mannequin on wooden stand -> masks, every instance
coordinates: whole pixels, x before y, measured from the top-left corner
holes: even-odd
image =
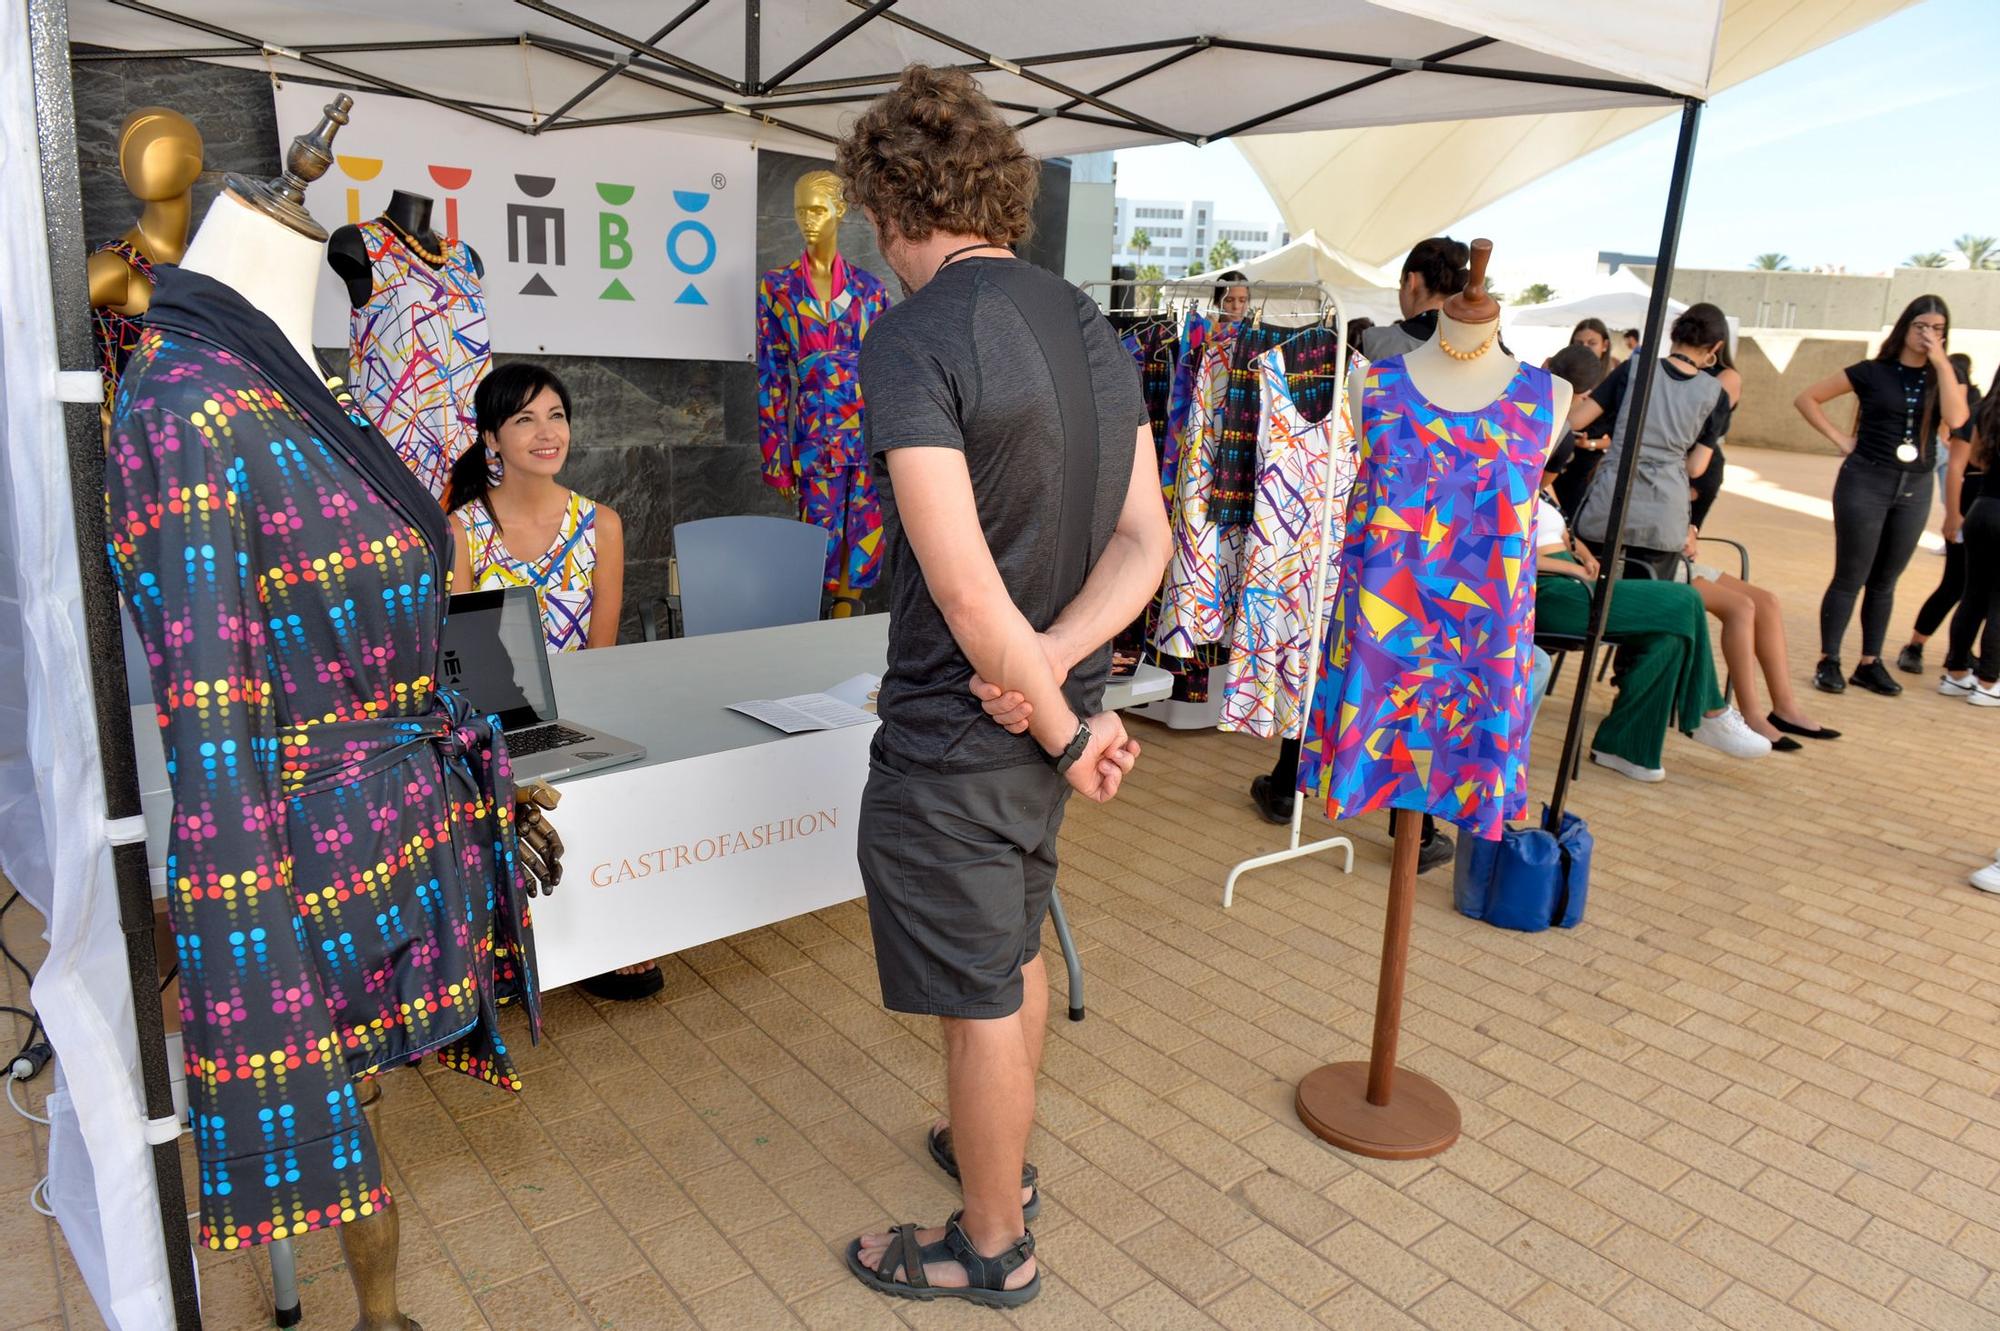
[[[229,287],[272,321],[314,376],[323,374],[311,344],[312,319],[319,265],[326,257],[326,234],[302,208],[304,186],[323,173],[331,161],[330,141],[351,102],[339,97],[313,135],[294,141],[283,178],[269,183],[232,179],[210,208],[181,265]],[[400,1308],[396,1290],[400,1209],[393,1204],[366,1216],[358,1216],[338,1225],[343,1252],[358,1299],[357,1331],[422,1331]],[[542,811],[555,807],[554,792],[540,783],[516,788],[516,826],[521,864],[530,881],[551,888],[560,880],[561,843]],[[379,1085],[371,1078],[359,1091],[375,1139],[380,1144]]]
[[[1339,1148],[1372,1158],[1413,1160],[1441,1153],[1459,1138],[1460,1112],[1447,1091],[1419,1073],[1397,1069],[1396,1058],[1423,817],[1418,809],[1393,810],[1393,849],[1371,1056],[1367,1062],[1332,1063],[1308,1074],[1299,1085],[1295,1107],[1306,1127]],[[1433,406],[1452,412],[1479,413],[1497,401],[1514,381],[1520,363],[1498,347],[1500,307],[1486,291],[1485,277],[1493,246],[1484,239],[1473,242],[1467,287],[1443,305],[1435,337],[1403,356],[1411,387]],[[1365,432],[1366,367],[1350,376],[1350,403]],[[1555,379],[1550,422],[1565,420],[1573,394],[1569,384]]]

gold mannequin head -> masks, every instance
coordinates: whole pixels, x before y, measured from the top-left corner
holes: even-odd
[[[816,169],[800,177],[794,188],[795,217],[808,252],[822,261],[828,261],[837,250],[838,226],[847,211],[841,181],[834,172]]]
[[[203,168],[203,140],[197,127],[182,114],[164,107],[144,107],[128,115],[121,129],[118,144],[120,170],[129,191],[144,203],[167,200],[189,193]]]

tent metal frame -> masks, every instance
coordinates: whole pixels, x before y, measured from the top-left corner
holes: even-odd
[[[873,22],[894,25],[967,58],[955,67],[972,73],[1007,72],[1063,99],[1052,106],[999,103],[1019,115],[1017,131],[1053,119],[1071,120],[1197,146],[1240,134],[1412,72],[1572,88],[1679,102],[1682,96],[1660,86],[1639,81],[1453,63],[1460,57],[1498,43],[1483,35],[1439,51],[1405,57],[1197,35],[1008,59],[893,10],[899,0],[847,0],[856,13],[769,77],[761,76],[763,41],[759,0],[745,0],[745,74],[738,79],[672,52],[663,42],[711,1],[693,0],[649,37],[633,36],[550,0],[512,0],[516,5],[609,45],[589,46],[567,37],[521,31],[518,35],[284,46],[140,0],[108,0],[115,5],[231,43],[225,46],[76,52],[77,60],[284,57],[326,72],[357,86],[416,98],[532,136],[555,129],[737,115],[829,144],[835,136],[782,118],[784,111],[845,103],[862,105],[896,82],[901,71],[793,83],[794,76]],[[1377,71],[1289,104],[1267,109],[1234,124],[1206,131],[1165,124],[1107,99],[1110,95],[1209,51],[1234,51],[1373,68]],[[506,107],[507,115],[471,101],[446,97],[330,60],[330,56],[505,46],[537,49],[595,66],[597,73],[549,113]],[[602,117],[576,117],[576,108],[615,78],[632,80],[696,105]],[[1160,51],[1160,59],[1094,89],[1080,88],[1040,72],[1043,67]]]
[[[1001,104],[1022,115],[1018,129],[1056,118],[1115,128],[1134,135],[1202,146],[1412,72],[1593,90],[1681,104],[1682,114],[1643,345],[1661,345],[1700,117],[1701,99],[1643,82],[1456,64],[1456,58],[1494,43],[1485,36],[1429,55],[1408,58],[1277,45],[1200,35],[1006,59],[893,11],[896,0],[847,0],[858,12],[798,59],[764,78],[759,0],[745,0],[745,74],[737,80],[677,55],[661,44],[710,1],[692,0],[649,38],[633,37],[544,0],[514,0],[520,6],[614,44],[616,51],[523,30],[518,36],[322,44],[292,49],[138,0],[109,3],[205,34],[227,45],[153,50],[72,50],[66,0],[26,0],[59,356],[64,365],[94,373],[70,61],[284,57],[349,86],[414,98],[525,134],[606,124],[736,115],[829,144],[832,135],[782,119],[787,108],[864,102],[896,81],[897,73],[793,82],[793,76],[869,23],[890,23],[961,53],[967,73],[1007,72],[1056,94],[1059,105]],[[75,525],[107,808],[114,820],[140,813],[117,594],[106,563],[102,483],[104,448],[94,404],[64,403]],[[1210,132],[1168,126],[1106,99],[1109,95],[1215,49],[1374,67],[1377,72]],[[506,46],[538,49],[592,67],[593,77],[548,114],[446,97],[338,62],[329,56]],[[173,1115],[157,987],[150,878],[142,843],[112,848],[122,929],[125,934],[147,1115],[158,1120]],[[1570,787],[1592,675],[1619,566],[1622,528],[1658,361],[1649,355],[1633,375],[1633,402],[1609,520],[1610,544],[1596,588],[1549,821],[1555,827]],[[171,1141],[152,1149],[177,1331],[201,1327],[178,1149]],[[576,108],[615,78],[639,82],[692,105],[628,115],[578,119]],[[1046,67],[1154,51],[1159,59],[1092,92],[1039,72]]]

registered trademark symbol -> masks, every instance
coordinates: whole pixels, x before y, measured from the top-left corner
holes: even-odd
[[[726,176],[722,173],[718,172],[711,176],[711,184],[714,189],[720,190],[726,187]]]

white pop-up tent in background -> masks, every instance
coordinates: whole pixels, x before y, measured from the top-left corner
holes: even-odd
[[[171,9],[134,0],[29,0],[11,8],[0,32],[0,200],[12,244],[0,249],[0,330],[4,330],[5,513],[0,513],[0,623],[22,625],[22,656],[1,656],[0,751],[0,864],[47,917],[50,951],[34,987],[74,1102],[51,1101],[72,1152],[51,1155],[51,1198],[106,1322],[118,1331],[194,1324],[192,1282],[170,1277],[169,1260],[187,1270],[178,1197],[158,1198],[147,1163],[149,1131],[138,1068],[159,1052],[138,1047],[118,925],[120,900],[144,913],[145,869],[113,871],[106,793],[137,809],[130,758],[108,771],[94,742],[99,719],[126,715],[123,678],[96,704],[81,682],[118,651],[117,611],[104,587],[96,402],[85,378],[58,405],[57,370],[90,371],[90,354],[67,42],[216,61],[360,90],[410,95],[524,134],[652,124],[825,156],[843,123],[912,61],[967,66],[1014,119],[1038,156],[1178,141],[1495,117],[1688,108],[1671,199],[1683,197],[1695,103],[1707,95],[1723,0],[1627,5],[1541,0],[1326,0],[1307,6],[1253,6],[1174,0],[1117,8],[1044,0],[972,7],[952,0],[722,0],[682,8],[665,28],[652,0],[520,0],[510,7],[487,0],[179,0]],[[1488,169],[1498,154],[1429,163],[1413,153],[1393,168],[1339,167],[1337,186],[1318,163],[1291,167],[1301,179],[1371,202],[1417,177],[1461,201],[1469,162]],[[1373,263],[1393,258],[1340,240]]]

